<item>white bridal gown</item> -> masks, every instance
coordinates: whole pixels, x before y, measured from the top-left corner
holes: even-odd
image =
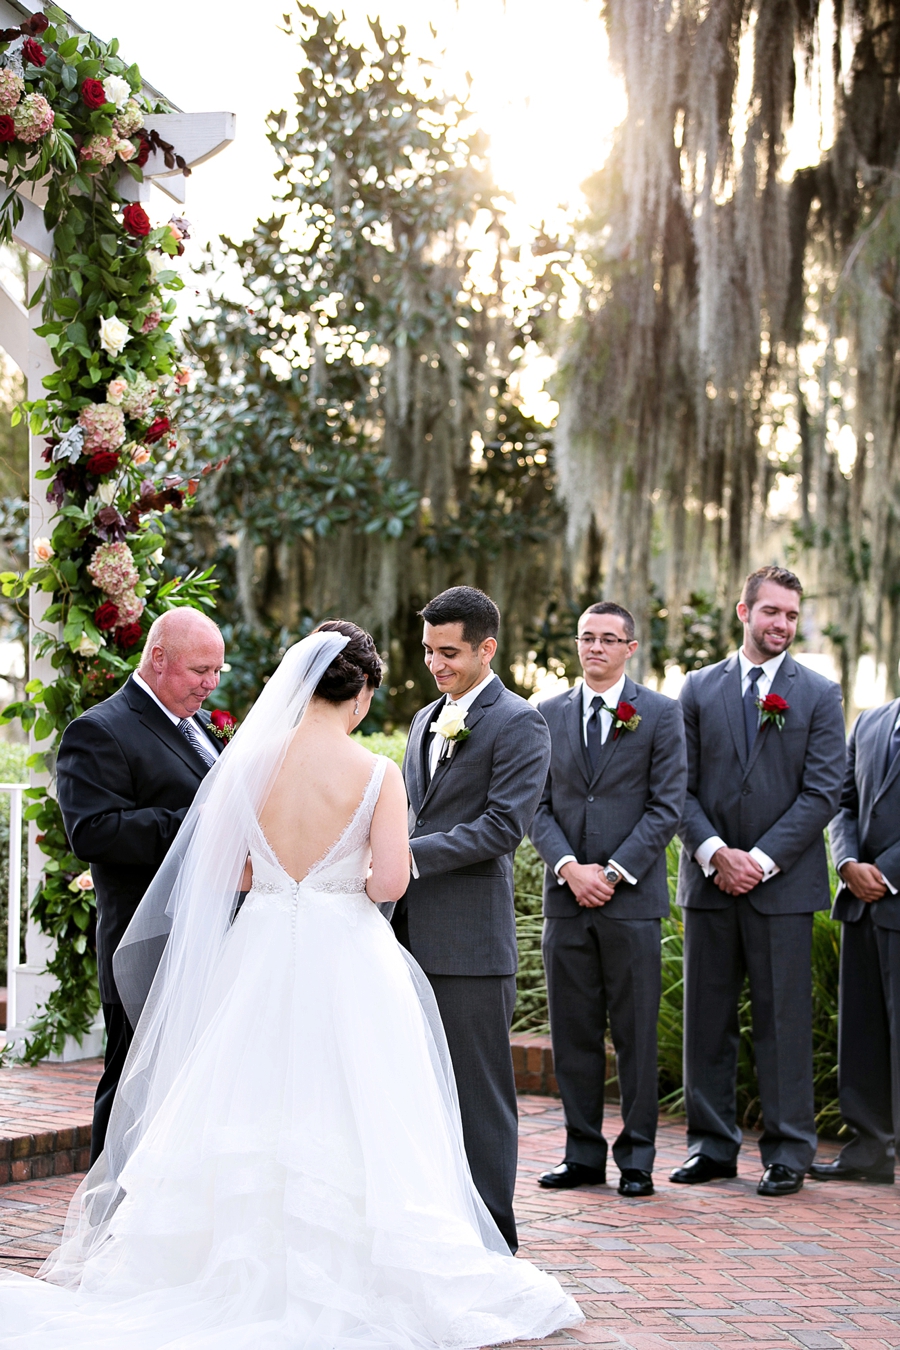
[[[391,928],[365,893],[370,825],[386,765],[378,759],[359,807],[340,838],[300,883],[288,876],[259,830],[252,851],[253,887],[224,942],[193,1050],[120,1177],[124,1194],[105,1237],[78,1269],[74,1288],[16,1275],[0,1279],[0,1346],[31,1350],[455,1350],[548,1335],[583,1318],[554,1278],[510,1255],[471,1182],[462,1148],[461,1129],[443,1039],[423,975],[395,941]],[[46,1272],[51,1280],[72,1280],[63,1260]]]

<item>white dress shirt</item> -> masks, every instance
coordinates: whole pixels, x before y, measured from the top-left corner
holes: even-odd
[[[165,706],[153,690],[142,678],[137,672],[132,672],[132,678],[135,684],[145,692],[157,705],[174,725],[178,727],[182,719],[175,713]],[[199,737],[204,747],[208,745],[212,753],[217,757],[221,751],[221,747],[215,744],[210,736],[205,733],[191,717],[187,719],[191,731]]]
[[[845,856],[836,863],[836,870],[840,877],[842,867],[849,862],[858,862],[857,858],[849,856]],[[897,889],[883,874],[879,872],[881,878],[888,890],[893,896],[898,894]],[[892,735],[900,723],[900,716],[899,714],[892,729]]]
[[[475,686],[457,699],[449,699],[447,704],[462,708],[466,713],[492,679],[496,678],[495,672],[489,669],[485,677]],[[435,732],[431,734],[431,743],[429,749],[429,771],[432,778],[436,769],[444,738]],[[419,875],[412,848],[414,841],[410,841],[410,870],[414,879],[418,879]]]
[[[787,653],[786,649],[776,657],[770,659],[761,665],[762,673],[756,682],[757,698],[763,700],[770,691],[776,675]],[[726,843],[720,836],[714,835],[703,842],[695,852],[694,857],[708,878],[717,871],[711,864],[712,855],[720,848],[727,847]],[[765,852],[756,846],[749,850],[750,856],[762,867],[764,883],[779,873],[781,869]],[[738,654],[741,674],[741,696],[744,697],[750,684],[749,672],[756,667],[741,648]]]
[[[605,744],[611,730],[613,719],[607,708],[615,709],[622,698],[626,677],[624,672],[618,682],[602,693],[605,706],[600,712],[601,744]],[[587,733],[588,723],[593,711],[592,703],[598,692],[582,681],[582,737],[584,745],[587,746]],[[566,882],[560,875],[560,870],[567,862],[577,862],[575,855],[569,854],[560,858],[554,866],[554,871],[561,886]],[[629,884],[635,885],[637,880],[611,858],[608,865],[614,867]]]

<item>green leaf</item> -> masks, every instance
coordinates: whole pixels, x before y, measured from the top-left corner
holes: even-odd
[[[78,51],[79,39],[77,35],[73,36],[65,40],[58,48],[59,55],[67,62]],[[77,81],[77,73],[73,67],[66,67],[72,69]],[[66,86],[70,88],[75,86]]]
[[[104,233],[99,236],[100,247],[111,257],[115,257],[118,246],[118,240],[115,235],[108,233]]]

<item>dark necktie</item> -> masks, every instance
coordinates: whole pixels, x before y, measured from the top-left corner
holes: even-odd
[[[179,721],[178,728],[206,764],[211,767],[216,761],[217,757],[212,748],[204,744],[202,736],[191,719],[184,718]]]
[[[591,711],[587,721],[586,734],[588,757],[592,770],[596,770],[602,744],[602,727],[600,714],[602,709],[606,706],[602,695],[596,695],[591,702]]]
[[[885,778],[888,775],[900,750],[900,720],[899,718],[894,727],[889,741],[885,771]]]
[[[748,685],[743,697],[744,716],[746,735],[747,753],[748,759],[752,750],[759,726],[759,710],[756,705],[758,696],[757,683],[763,673],[763,667],[755,666],[748,671]]]

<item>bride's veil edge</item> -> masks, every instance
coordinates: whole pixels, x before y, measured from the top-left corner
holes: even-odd
[[[170,850],[140,904],[114,956],[114,970],[118,991],[135,1031],[109,1121],[105,1150],[73,1196],[61,1244],[39,1273],[57,1285],[77,1286],[85,1260],[104,1239],[109,1221],[123,1196],[118,1179],[196,1043],[200,1017],[236,907],[244,864],[258,826],[258,816],[284,760],[290,738],[324,672],[349,639],[339,632],[326,631],[308,636],[290,648],[228,746],[205,777]]]

